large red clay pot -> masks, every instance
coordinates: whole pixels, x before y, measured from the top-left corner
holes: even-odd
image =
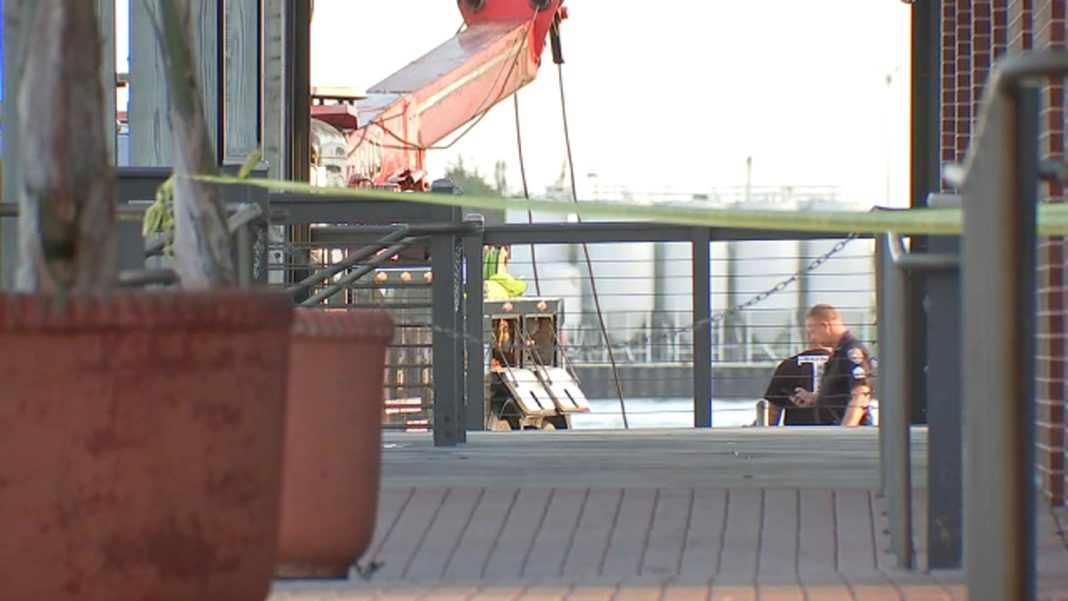
[[[120,293],[107,298],[73,297],[63,306],[41,297],[0,296],[0,567],[0,599],[7,601],[77,600],[82,601],[262,601],[270,588],[276,549],[288,341],[293,301],[280,294],[234,290],[205,293]]]
[[[316,309],[297,309],[292,333],[280,535],[277,574],[282,577],[341,577],[368,547],[373,533],[379,493],[386,348],[393,336],[394,323],[386,312],[365,310],[335,311]]]

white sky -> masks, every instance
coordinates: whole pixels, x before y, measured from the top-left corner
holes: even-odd
[[[563,24],[564,72],[570,128],[581,197],[593,191],[592,172],[600,186],[671,187],[694,191],[745,184],[745,157],[753,156],[752,185],[837,185],[859,204],[886,204],[888,176],[890,204],[907,206],[909,6],[898,0],[768,0],[726,1],[660,0],[656,2],[567,0],[571,17]],[[312,85],[343,85],[367,88],[451,37],[462,22],[455,0],[316,0],[312,39]],[[538,79],[520,92],[526,168],[532,192],[538,192],[557,178],[565,158],[556,71],[547,49]],[[472,132],[448,151],[430,151],[427,164],[435,177],[459,155],[489,176],[497,159],[508,162],[510,188],[520,186],[511,99],[500,103]]]

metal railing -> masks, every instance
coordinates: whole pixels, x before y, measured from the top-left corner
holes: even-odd
[[[970,599],[1034,599],[1036,594],[1035,374],[1036,222],[1037,188],[1040,177],[1064,178],[1063,164],[1048,170],[1039,169],[1039,89],[1043,78],[1068,76],[1068,52],[1044,51],[1008,57],[997,62],[985,88],[977,135],[970,145],[963,169],[946,171],[946,179],[959,189],[965,225],[958,255],[953,241],[930,246],[937,254],[906,254],[899,238],[888,234],[880,244],[880,337],[882,353],[884,423],[881,430],[883,485],[890,510],[892,543],[900,565],[913,564],[909,460],[908,393],[913,375],[908,371],[906,353],[917,343],[902,336],[910,317],[904,292],[908,270],[952,275],[959,262],[959,301],[949,308],[949,332],[961,349],[958,365],[941,363],[939,367],[951,375],[958,366],[956,396],[948,395],[938,412],[929,413],[929,512],[928,548],[934,561],[940,552],[952,560],[956,551],[962,551]],[[928,298],[937,298],[936,282],[928,281]],[[929,325],[932,312],[947,311],[945,307],[927,307]]]
[[[564,297],[567,362],[597,406],[599,424],[610,427],[622,420],[612,371],[590,297],[590,275],[566,251],[588,242],[624,393],[624,404],[644,405],[651,414],[640,417],[637,424],[712,426],[712,409],[740,424],[752,422],[752,403],[763,394],[775,364],[804,348],[803,313],[815,301],[838,304],[858,335],[875,348],[870,239],[855,240],[846,248],[837,237],[636,223],[549,223],[484,226],[479,220],[463,220],[461,210],[389,201],[354,203],[313,195],[279,193],[242,186],[221,189],[230,209],[242,282],[284,287],[298,303],[338,309],[373,305],[391,312],[399,324],[386,389],[395,404],[391,424],[433,429],[439,445],[463,442],[467,430],[484,428],[485,387],[481,377],[487,363],[488,347],[482,319],[482,255],[485,244],[510,245],[516,254],[510,270],[526,277],[530,297],[541,284],[544,296]],[[122,224],[120,238],[124,286],[168,286],[177,281],[161,251],[166,239],[142,239],[139,220],[169,170],[122,168],[117,175]],[[275,233],[295,225],[312,225],[310,238],[297,243]],[[535,284],[530,243],[541,269]]]
[[[427,209],[402,203],[338,203],[331,198],[291,195],[271,195],[273,223],[285,226],[313,224],[309,238],[300,244],[275,242],[270,249],[272,282],[293,281],[288,272],[308,270],[306,262],[290,260],[294,254],[315,259],[301,287],[309,298],[335,308],[375,306],[393,311],[400,335],[391,356],[387,390],[392,402],[391,426],[434,429],[437,444],[458,444],[466,431],[485,427],[484,377],[490,347],[481,317],[483,245],[510,246],[514,257],[508,270],[525,278],[528,296],[562,297],[565,311],[561,336],[569,368],[578,375],[584,392],[593,400],[599,426],[619,425],[622,416],[612,370],[590,297],[589,275],[573,248],[588,243],[626,403],[637,403],[650,413],[638,419],[645,424],[711,426],[713,408],[736,424],[753,422],[753,402],[762,395],[777,362],[804,349],[803,314],[811,303],[839,304],[855,332],[875,347],[872,241],[864,238],[847,247],[837,239],[796,233],[698,228],[632,223],[546,223],[484,226],[477,220],[463,221],[459,210],[409,217],[397,212]],[[461,357],[454,369],[443,370],[441,357]],[[441,424],[452,423],[451,435]]]

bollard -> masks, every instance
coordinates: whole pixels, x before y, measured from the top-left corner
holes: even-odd
[[[759,427],[768,426],[769,410],[769,404],[767,400],[761,399],[756,404],[756,409],[757,415],[755,425]]]

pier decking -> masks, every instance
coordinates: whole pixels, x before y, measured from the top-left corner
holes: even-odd
[[[743,429],[577,432],[472,433],[466,447],[434,448],[428,434],[386,434],[382,493],[375,539],[362,565],[380,564],[366,579],[354,574],[349,581],[279,581],[270,601],[362,600],[607,599],[689,600],[711,599],[965,599],[962,571],[924,571],[924,490],[916,489],[914,532],[921,569],[909,572],[894,568],[879,482],[876,429]],[[1068,520],[1042,505],[1038,510],[1039,576],[1040,599],[1068,599]],[[914,482],[924,482],[926,431],[914,430]]]

